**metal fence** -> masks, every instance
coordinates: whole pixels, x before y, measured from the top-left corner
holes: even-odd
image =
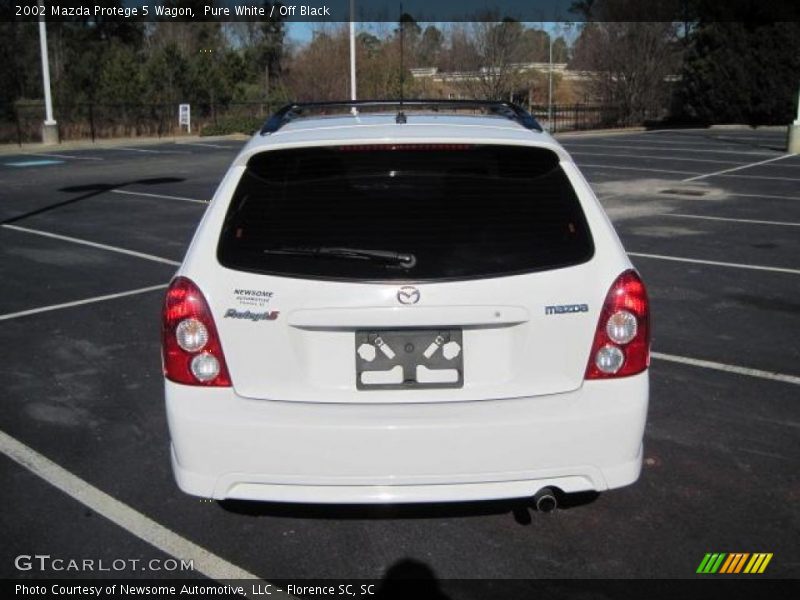
[[[182,129],[178,124],[178,104],[84,104],[54,105],[54,117],[58,123],[60,141],[77,140],[93,140],[126,137],[155,137],[174,136],[180,134]],[[214,126],[237,120],[261,122],[267,119],[274,107],[267,103],[234,103],[226,105],[191,104],[191,121],[192,133],[199,133]],[[12,117],[0,118],[0,144],[21,144],[41,141],[41,129],[45,113],[44,104],[20,104],[14,107]]]
[[[619,128],[637,126],[656,126],[668,116],[668,111],[665,107],[655,106],[642,111],[640,116],[632,116],[628,111],[617,105],[604,105],[573,104],[569,105],[554,105],[550,111],[546,105],[532,105],[529,110],[543,126],[551,133],[556,133],[570,131]]]
[[[55,117],[58,123],[61,140],[100,139],[127,137],[153,137],[174,136],[182,133],[178,123],[178,104],[75,104],[54,106]],[[550,111],[546,105],[533,105],[530,110],[541,124],[552,133],[568,131],[612,128],[643,124],[631,120],[615,105],[603,105],[574,104],[570,105],[554,105]],[[225,132],[239,128],[257,128],[277,107],[264,103],[233,103],[225,105],[205,104],[192,104],[191,109],[192,133]],[[0,119],[0,143],[22,144],[40,141],[45,109],[43,103],[17,104],[11,118]]]

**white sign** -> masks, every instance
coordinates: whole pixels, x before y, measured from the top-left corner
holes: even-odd
[[[190,108],[190,104],[179,104],[179,126],[187,125],[187,132],[191,134],[191,123]]]

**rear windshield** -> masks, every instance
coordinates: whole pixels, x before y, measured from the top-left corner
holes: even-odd
[[[592,238],[575,193],[553,152],[545,149],[489,145],[434,144],[430,145],[386,145],[321,147],[262,152],[251,158],[235,192],[224,223],[218,250],[219,263],[233,269],[295,277],[347,280],[444,280],[492,277],[550,269],[587,262],[593,254]]]

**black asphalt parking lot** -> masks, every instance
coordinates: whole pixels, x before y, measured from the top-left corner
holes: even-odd
[[[100,506],[128,510],[182,541],[173,556],[193,542],[213,554],[211,569],[197,573],[124,569],[117,576],[167,578],[227,573],[226,564],[266,580],[297,578],[383,578],[391,568],[413,559],[440,580],[464,578],[692,578],[706,552],[767,552],[775,554],[763,577],[800,577],[800,299],[800,156],[785,156],[785,130],[711,129],[561,136],[561,140],[601,199],[650,291],[654,325],[650,408],[642,476],[634,486],[601,494],[572,497],[556,513],[538,513],[523,501],[394,507],[338,507],[203,501],[180,493],[171,476],[159,354],[159,317],[164,287],[177,267],[215,187],[242,143],[230,140],[0,155],[0,320],[4,389],[0,410],[2,453],[34,451],[62,468],[52,478],[97,488]],[[66,572],[20,572],[13,563],[17,555],[89,556],[99,559],[164,559],[171,555],[151,545],[135,526],[101,517],[89,497],[85,502],[33,475],[30,468],[1,456],[4,508],[0,521],[0,575],[5,578],[65,576]],[[454,597],[481,597],[463,585]]]

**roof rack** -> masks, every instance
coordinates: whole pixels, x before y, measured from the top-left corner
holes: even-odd
[[[460,100],[444,100],[414,99],[412,100],[373,100],[351,101],[330,101],[287,104],[274,113],[266,122],[260,131],[261,135],[274,133],[290,122],[312,111],[326,111],[330,109],[349,109],[355,114],[359,108],[388,108],[393,107],[398,109],[396,123],[405,123],[403,108],[419,108],[424,107],[436,112],[448,109],[455,110],[472,108],[485,110],[489,113],[505,117],[518,123],[529,130],[544,131],[541,126],[532,115],[516,104],[504,101]]]

